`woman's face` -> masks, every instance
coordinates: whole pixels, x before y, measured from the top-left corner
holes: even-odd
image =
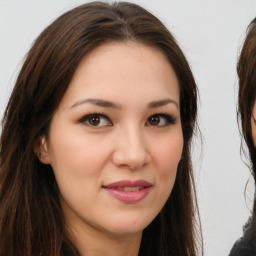
[[[78,232],[105,232],[112,235],[133,234],[140,234],[145,227],[151,222],[162,209],[172,190],[175,180],[178,164],[181,158],[183,146],[183,137],[180,116],[179,85],[175,73],[163,53],[155,48],[132,42],[120,43],[115,42],[100,46],[84,57],[80,63],[64,96],[52,119],[47,139],[43,138],[41,142],[41,161],[52,166],[59,189],[61,205],[65,216],[67,225]]]

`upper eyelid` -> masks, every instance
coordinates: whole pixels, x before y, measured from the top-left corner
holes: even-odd
[[[84,115],[80,118],[79,119],[78,121],[81,122],[85,121],[87,119],[92,116],[100,116],[107,119],[112,123],[113,123],[112,119],[110,118],[108,114],[101,112],[91,112],[89,113]],[[147,117],[146,120],[148,121],[149,118],[153,116],[158,116],[167,117],[165,118],[169,117],[176,121],[177,117],[175,117],[175,115],[168,113],[162,112],[158,112],[153,114],[152,114]]]
[[[173,119],[177,119],[178,118],[174,115],[169,113],[161,112],[159,113],[153,114],[149,116],[149,118],[153,116],[156,116],[169,117]]]
[[[81,118],[78,122],[83,125],[91,129],[100,129],[113,126],[113,122],[104,114],[98,114],[94,113],[92,114],[88,114]],[[91,124],[90,122],[90,118],[94,116],[97,116],[101,119],[99,124],[95,125]],[[106,120],[102,120],[102,118],[104,119]],[[103,125],[102,123],[103,121]]]
[[[109,120],[110,122],[111,120],[106,114],[100,113],[89,113],[91,114],[87,114],[83,116],[81,116],[83,117],[78,120],[80,122],[84,121],[93,116],[100,116]]]
[[[150,116],[147,120],[146,124],[148,123],[150,118],[155,116],[159,116],[165,118],[167,123],[167,125],[158,126],[158,125],[152,127],[162,127],[167,126],[173,124],[175,124],[177,120],[178,119],[173,116],[173,115],[165,113],[157,113],[159,114],[154,114]],[[151,126],[150,123],[149,126]]]

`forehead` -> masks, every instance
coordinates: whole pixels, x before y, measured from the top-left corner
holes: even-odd
[[[153,97],[166,97],[166,95],[174,97],[179,101],[179,84],[175,73],[167,58],[162,51],[154,47],[144,45],[140,43],[128,41],[129,42],[113,42],[101,45],[84,56],[75,72],[64,98],[68,95],[68,99],[76,98],[83,95],[89,95],[94,97],[123,98],[129,98],[132,100],[143,100],[143,98],[151,97],[153,101]]]

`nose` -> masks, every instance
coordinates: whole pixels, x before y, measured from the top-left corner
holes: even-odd
[[[128,129],[126,129],[119,133],[116,139],[116,144],[115,149],[113,153],[112,160],[115,165],[119,167],[125,167],[133,170],[138,169],[150,163],[151,159],[150,153],[148,152],[147,145],[145,137],[139,128],[131,127]]]

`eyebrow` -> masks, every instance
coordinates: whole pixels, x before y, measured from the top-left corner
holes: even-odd
[[[112,102],[113,101],[109,101],[101,99],[93,98],[88,98],[90,99],[85,99],[77,102],[70,107],[73,108],[87,103],[102,107],[109,108],[122,109],[121,104]],[[174,100],[168,98],[166,99],[158,100],[148,103],[147,107],[150,108],[157,108],[163,106],[164,106],[170,103],[174,104],[177,108],[179,108],[179,104]]]
[[[88,103],[102,107],[108,108],[112,108],[121,109],[121,105],[120,104],[105,100],[100,99],[88,98],[90,99],[86,99],[79,101],[78,101],[70,107],[73,108],[83,104]]]
[[[179,105],[175,100],[167,98],[168,99],[159,100],[150,102],[148,105],[148,108],[156,108],[166,105],[170,103],[174,104],[178,109],[179,107]]]

